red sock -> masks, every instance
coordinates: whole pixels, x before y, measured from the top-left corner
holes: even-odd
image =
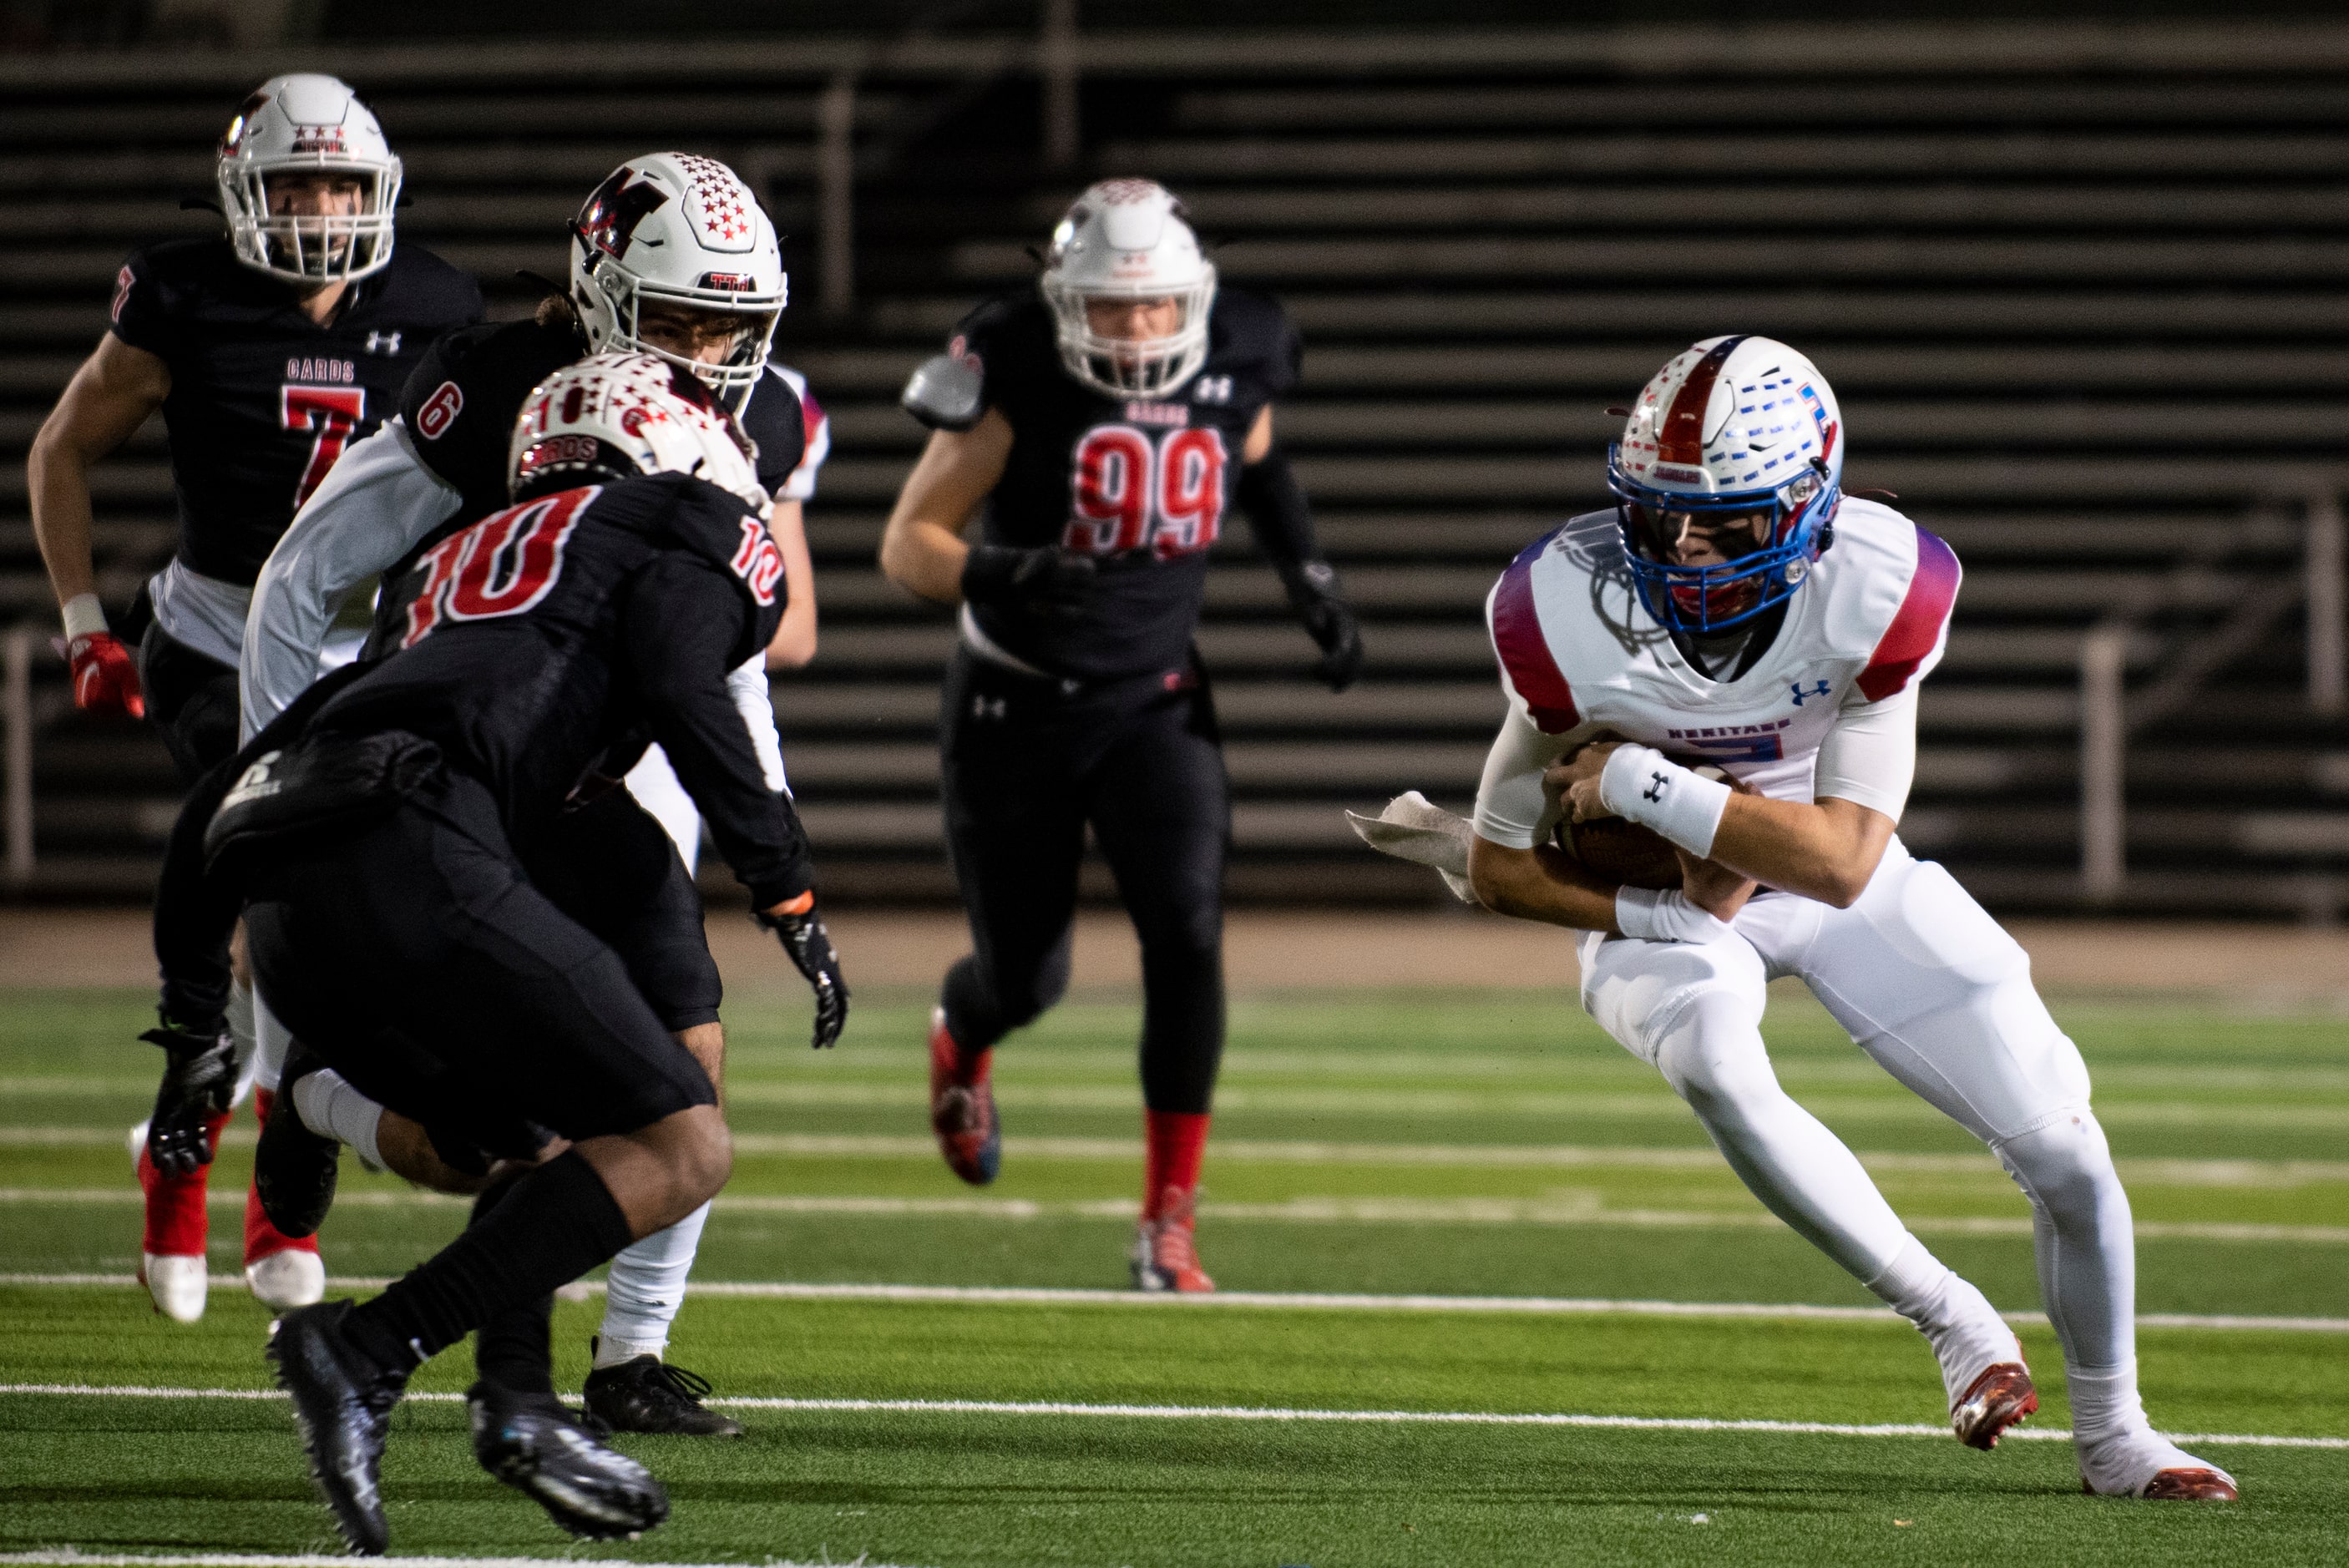
[[[289,1250],[316,1253],[319,1247],[315,1235],[298,1239],[286,1236],[269,1222],[259,1200],[257,1189],[249,1183],[245,1206],[243,1230],[243,1262],[249,1265],[276,1253]],[[254,1099],[257,1119],[265,1126],[274,1099],[274,1091],[255,1088]]]
[[[1196,1188],[1211,1118],[1210,1114],[1145,1110],[1145,1190],[1143,1219],[1157,1219],[1166,1208],[1176,1206]]]
[[[209,1166],[199,1167],[192,1174],[181,1177],[167,1176],[156,1169],[143,1145],[138,1157],[137,1175],[144,1195],[144,1222],[143,1252],[158,1255],[200,1256],[205,1253],[208,1227],[206,1207]],[[221,1132],[231,1118],[228,1112],[207,1119],[207,1142],[216,1151]]]
[[[957,1087],[971,1088],[986,1083],[990,1076],[992,1047],[974,1052],[967,1051],[947,1027],[941,1007],[934,1013],[929,1044],[934,1069]]]

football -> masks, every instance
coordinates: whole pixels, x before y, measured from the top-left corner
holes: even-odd
[[[1661,890],[1681,887],[1683,878],[1673,845],[1651,830],[1617,816],[1577,822],[1561,816],[1556,832],[1557,846],[1599,879],[1637,888]]]

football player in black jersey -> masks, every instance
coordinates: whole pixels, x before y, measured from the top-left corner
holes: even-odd
[[[770,528],[784,562],[789,603],[764,658],[747,660],[727,681],[772,788],[785,784],[765,665],[804,661],[814,651],[814,586],[798,511],[828,437],[801,378],[770,360],[771,341],[789,291],[775,232],[752,194],[722,163],[688,153],[656,153],[623,163],[588,197],[573,229],[570,296],[548,298],[533,319],[452,333],[433,347],[409,379],[398,417],[352,452],[297,517],[261,573],[244,639],[243,721],[249,736],[293,702],[316,677],[319,649],[346,594],[381,574],[370,657],[398,648],[440,542],[507,504],[509,445],[518,412],[539,382],[591,352],[616,348],[647,351],[695,376],[731,406],[753,442]],[[719,980],[689,879],[658,875],[666,846],[644,818],[616,802],[571,826],[576,851],[533,857],[534,875],[557,903],[622,951],[667,1023],[716,1077],[722,1062]],[[663,1360],[707,1212],[698,1209],[677,1225],[631,1245],[614,1263],[585,1394],[590,1409],[616,1429],[732,1437],[740,1426],[699,1402],[706,1384]],[[367,1149],[386,1123],[408,1130],[324,1073],[311,1075],[291,1109],[322,1099],[336,1110],[310,1130]],[[627,779],[690,861],[700,821],[657,747]],[[307,1149],[299,1135],[264,1144],[264,1178],[274,1149]],[[614,875],[621,865],[644,869],[640,878]]]
[[[770,788],[724,679],[771,641],[783,608],[783,564],[759,513],[767,500],[738,427],[695,377],[650,355],[613,355],[563,370],[535,393],[513,436],[514,504],[433,547],[397,655],[321,681],[197,789],[173,833],[156,921],[167,1070],[150,1134],[161,1158],[203,1157],[204,1090],[222,1071],[227,934],[242,908],[259,981],[302,1042],[366,1093],[420,1121],[453,1116],[484,1150],[525,1162],[483,1193],[465,1234],[369,1302],[320,1304],[283,1316],[269,1352],[298,1418],[316,1478],[352,1549],[380,1553],[388,1544],[378,1475],[390,1411],[417,1366],[478,1327],[480,1378],[470,1393],[476,1456],[576,1534],[626,1536],[660,1522],[667,1500],[642,1467],[596,1444],[554,1396],[546,1336],[553,1290],[702,1205],[725,1181],[731,1154],[712,1076],[669,1035],[620,954],[552,902],[529,871],[531,851],[568,815],[611,791],[650,738],[666,746],[757,913],[816,992],[815,1046],[838,1038],[849,996],[815,904],[804,837],[788,797]]]
[[[930,1032],[932,1121],[948,1165],[968,1182],[994,1179],[1001,1140],[989,1079],[991,1047],[1057,1001],[1066,985],[1080,857],[1088,823],[1110,864],[1142,945],[1145,1004],[1141,1055],[1146,1130],[1144,1193],[1132,1272],[1143,1290],[1211,1291],[1194,1248],[1194,1201],[1224,1035],[1221,885],[1229,830],[1228,793],[1214,709],[1194,642],[1213,547],[1234,505],[1244,511],[1322,655],[1317,672],[1336,690],[1351,684],[1363,657],[1355,620],[1316,543],[1306,501],[1273,434],[1271,403],[1295,383],[1301,352],[1293,327],[1272,300],[1218,285],[1178,202],[1153,181],[1120,179],[1087,189],[1060,223],[1039,284],[979,307],[906,387],[905,407],[935,431],[898,498],[880,550],[884,573],[921,597],[960,604],[960,640],[942,696],[946,830],[975,946],[947,975]]]
[[[33,527],[63,611],[77,705],[87,710],[150,717],[189,781],[238,748],[238,653],[254,577],[296,511],[347,447],[381,424],[426,347],[442,332],[480,320],[483,301],[474,281],[427,252],[392,242],[401,170],[373,116],[345,84],[328,76],[272,77],[246,99],[220,143],[217,174],[225,235],[164,242],[134,252],[116,277],[109,332],[75,377],[35,441],[29,464]],[[109,630],[95,590],[88,469],[160,409],[167,428],[181,527],[175,557],[140,595],[153,608],[136,657]],[[203,1172],[166,1180],[142,1157],[139,1172],[147,1201],[142,1270],[159,1310],[184,1322],[202,1315],[205,1294]],[[324,1283],[314,1241],[284,1237],[249,1201],[243,1256],[255,1294],[280,1306],[316,1299]],[[237,1009],[241,1044],[253,1062],[249,988]],[[275,1073],[257,1063],[264,1120]]]

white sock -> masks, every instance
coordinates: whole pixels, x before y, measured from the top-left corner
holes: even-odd
[[[2137,1367],[2133,1360],[2123,1367],[2112,1368],[2067,1368],[2067,1390],[2075,1437],[2088,1441],[2111,1433],[2149,1426],[2138,1394]]]
[[[681,1306],[687,1281],[710,1208],[707,1202],[676,1224],[640,1239],[614,1257],[609,1269],[605,1313],[601,1326],[595,1366],[612,1366],[641,1355],[660,1355],[667,1346],[669,1327]]]
[[[2020,1342],[1979,1289],[1944,1264],[1910,1234],[1891,1264],[1866,1285],[1915,1325],[1933,1346],[1952,1407],[1990,1367],[2020,1359]]]
[[[249,985],[233,979],[224,1016],[233,1041],[239,1074],[231,1104],[241,1105],[254,1083],[261,1066],[257,1044],[254,990]]]
[[[2082,1108],[2041,1129],[1993,1145],[1994,1151],[2033,1205],[2036,1260],[2044,1304],[2064,1350],[2068,1369],[2087,1368],[2092,1376],[2134,1367],[2134,1239],[2130,1204],[2113,1166],[2105,1136],[2092,1113]]]
[[[336,1139],[350,1146],[368,1171],[379,1172],[386,1169],[377,1142],[383,1109],[341,1078],[332,1068],[319,1068],[297,1079],[294,1091],[294,1103],[305,1126],[316,1136]]]

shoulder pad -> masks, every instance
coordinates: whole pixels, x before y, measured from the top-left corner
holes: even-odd
[[[931,428],[964,432],[977,426],[984,413],[982,373],[962,358],[942,354],[925,361],[911,376],[900,397],[901,407],[916,420]]]

